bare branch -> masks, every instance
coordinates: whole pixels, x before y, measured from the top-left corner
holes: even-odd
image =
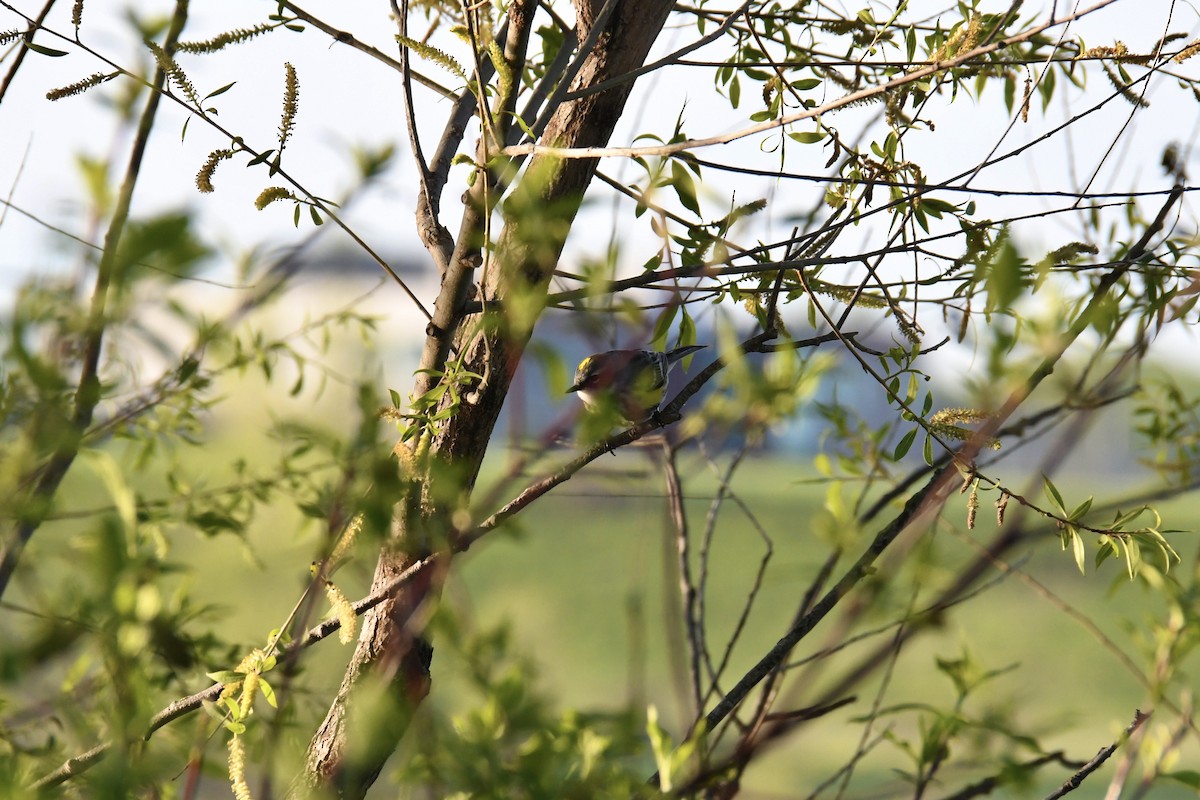
[[[1068,794],[1078,788],[1087,777],[1105,763],[1125,741],[1129,739],[1151,716],[1150,712],[1144,713],[1137,709],[1132,721],[1126,728],[1121,739],[1100,750],[1094,758],[1088,762],[1075,773],[1058,789],[1047,796],[1044,800],[1056,800]]]

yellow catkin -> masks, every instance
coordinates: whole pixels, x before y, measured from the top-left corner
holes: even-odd
[[[186,74],[172,56],[156,43],[147,41],[146,45],[151,51],[160,69],[180,91],[195,109],[201,107],[201,100],[195,87]]]
[[[237,29],[226,32],[206,40],[181,42],[177,45],[177,49],[183,52],[194,53],[208,53],[215,52],[231,44],[239,44],[264,33],[274,30],[276,26],[265,24],[261,24],[248,29]]]
[[[1190,43],[1179,52],[1173,59],[1176,63],[1182,63],[1200,53],[1200,38]]]
[[[943,425],[970,424],[986,421],[992,416],[988,413],[977,409],[963,408],[946,408],[934,413],[929,419],[929,423],[936,426]]]
[[[268,187],[261,192],[255,201],[255,205],[258,210],[262,210],[272,203],[280,200],[289,199],[295,200],[296,199],[293,193],[285,188],[281,187]]]
[[[975,525],[976,517],[979,506],[978,489],[977,485],[972,487],[967,503],[967,519],[966,521],[968,530],[974,529]]]
[[[240,661],[233,671],[246,673],[257,669],[265,657],[264,651],[259,648],[255,648]]]
[[[211,193],[215,190],[212,182],[212,178],[220,162],[233,156],[235,151],[228,149],[218,149],[211,152],[207,160],[198,173],[195,180],[198,190],[203,193]]]
[[[229,738],[228,746],[229,756],[228,761],[231,789],[236,800],[251,800],[252,796],[245,774],[245,765],[246,757],[244,743],[239,735],[234,735]]]
[[[88,77],[69,85],[51,90],[46,93],[46,99],[54,101],[79,94],[93,87],[117,77],[120,73],[95,73]]]
[[[352,605],[341,590],[332,581],[325,581],[325,590],[328,600],[341,625],[339,632],[339,641],[343,644],[347,644],[353,641],[356,633],[357,616]]]
[[[363,523],[363,514],[358,514],[351,521],[339,539],[337,544],[330,558],[332,562],[337,563],[347,556],[352,549],[361,530]]]
[[[295,121],[298,111],[298,101],[299,87],[296,69],[289,61],[285,65],[285,91],[282,116],[279,131],[280,151],[284,149],[291,136],[294,129]]]
[[[260,678],[258,672],[248,672],[243,683],[242,690],[239,699],[239,719],[245,719],[250,715],[258,689]]]

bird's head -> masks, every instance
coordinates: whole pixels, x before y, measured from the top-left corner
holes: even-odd
[[[583,397],[600,388],[604,371],[602,361],[599,357],[594,355],[584,358],[579,364],[576,371],[573,385],[567,389],[568,393],[580,392]]]

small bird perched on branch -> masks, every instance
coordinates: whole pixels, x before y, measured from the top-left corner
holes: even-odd
[[[614,350],[589,356],[582,360],[577,369],[574,383],[566,392],[577,392],[588,408],[593,410],[612,409],[630,423],[643,421],[656,412],[665,395],[668,375],[674,365],[692,353],[704,348],[704,345],[688,345],[665,352],[642,350]]]

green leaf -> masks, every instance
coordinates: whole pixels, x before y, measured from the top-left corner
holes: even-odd
[[[696,186],[692,177],[679,161],[673,161],[672,166],[672,175],[670,184],[674,189],[678,198],[683,206],[694,213],[700,215],[700,208],[698,203]]]
[[[819,131],[799,132],[788,133],[788,137],[802,144],[810,144],[818,142],[826,137],[825,131]]]
[[[190,516],[187,520],[207,535],[212,536],[220,533],[229,532],[241,535],[244,531],[243,523],[221,509],[210,509]]]
[[[194,273],[201,263],[212,252],[195,236],[191,217],[184,213],[167,213],[160,216],[132,221],[128,224],[119,244],[117,261],[119,274],[135,277],[182,278]],[[130,268],[140,268],[130,273]]]
[[[1200,790],[1200,772],[1193,770],[1183,770],[1175,772],[1161,773],[1163,777],[1173,780],[1195,789]]]
[[[1112,557],[1119,557],[1120,552],[1117,546],[1111,537],[1104,537],[1101,542],[1094,558],[1094,565],[1097,569],[1107,560]]]
[[[81,176],[92,204],[96,206],[99,211],[105,211],[111,206],[112,192],[108,175],[108,162],[104,159],[91,157],[85,154],[77,154],[75,158],[75,165]]]
[[[1093,502],[1093,497],[1089,497],[1073,510],[1068,516],[1069,519],[1077,521],[1087,514],[1091,507]]]
[[[893,461],[900,461],[907,453],[914,442],[919,429],[914,428],[905,434],[895,448],[893,455]]]
[[[661,349],[666,349],[666,341],[672,325],[680,306],[672,304],[664,308],[655,323],[651,339],[651,345],[656,348]]]
[[[275,150],[272,148],[261,153],[257,156],[249,161],[246,166],[251,167],[265,162],[274,154]]]
[[[88,464],[100,478],[111,498],[118,517],[128,536],[132,537],[136,536],[137,522],[137,501],[135,493],[126,480],[125,475],[111,454],[106,451],[84,449],[79,451],[80,459]]]
[[[647,711],[647,734],[650,741],[658,772],[659,788],[664,792],[670,792],[672,788],[672,777],[671,770],[672,762],[671,755],[672,747],[670,738],[666,731],[659,725],[657,710],[654,705],[650,705]]]
[[[1044,487],[1044,491],[1047,497],[1061,514],[1065,517],[1067,514],[1062,496],[1049,478],[1043,475]]]
[[[1086,555],[1085,546],[1078,530],[1073,526],[1068,526],[1071,542],[1074,560],[1081,574],[1086,574],[1085,563],[1086,565]]]
[[[1024,284],[1024,278],[1021,258],[1010,240],[1006,238],[1001,245],[1000,249],[988,266],[987,277],[987,288],[989,295],[989,308],[1004,310],[1009,308],[1021,294]]]
[[[207,100],[225,93],[226,92],[236,85],[237,81],[233,81],[215,90],[204,97],[203,99]]]
[[[31,42],[26,42],[25,46],[29,49],[37,53],[50,57],[62,57],[68,55],[68,53]]]
[[[1127,574],[1131,581],[1135,578],[1140,568],[1141,563],[1140,546],[1135,538],[1127,536],[1119,537],[1119,541],[1125,557]]]
[[[679,333],[678,346],[686,346],[696,344],[697,333],[694,321],[686,308],[681,306],[680,330]]]
[[[957,207],[952,203],[939,199],[928,197],[923,197],[920,202],[927,212],[939,218],[942,213],[953,213],[957,211]]]

